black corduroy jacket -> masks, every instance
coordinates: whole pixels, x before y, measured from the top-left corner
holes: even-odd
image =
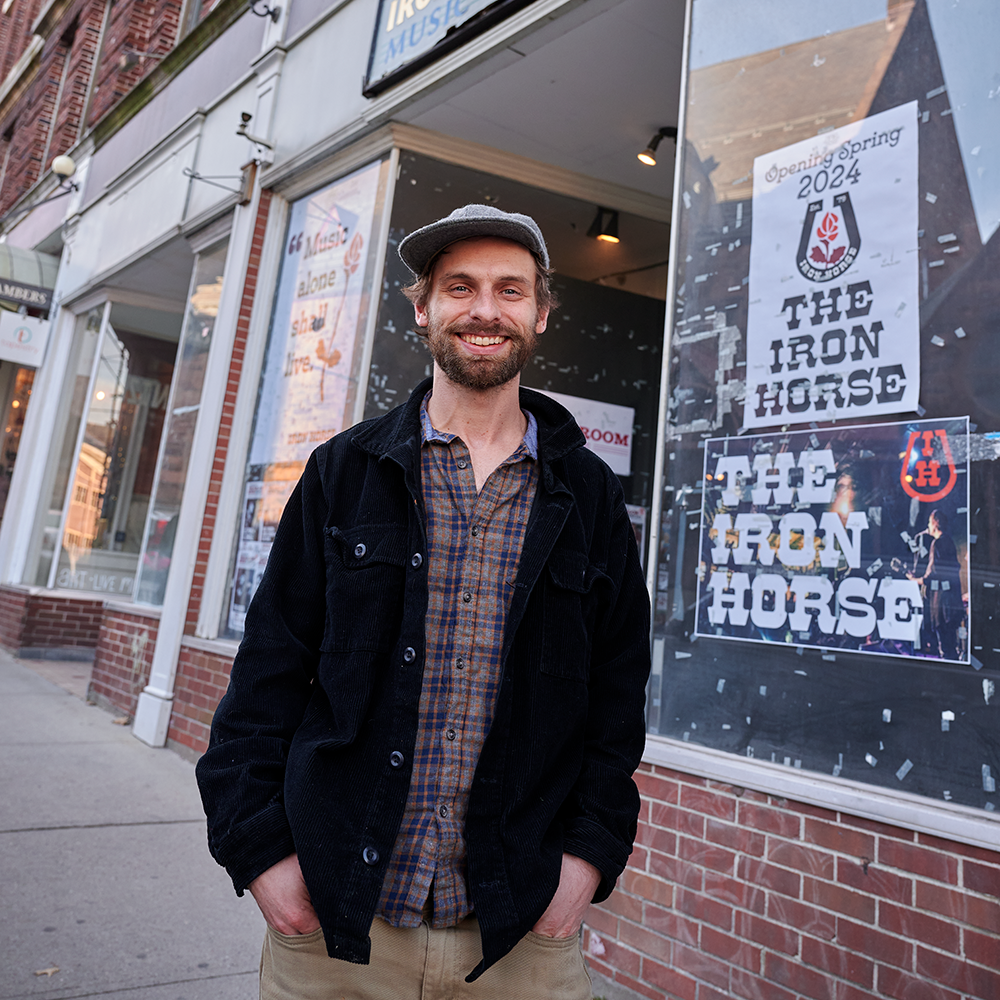
[[[209,748],[197,767],[213,856],[228,870],[238,893],[269,867],[296,851],[331,956],[365,964],[371,955],[368,935],[409,790],[424,659],[424,619],[427,605],[426,544],[420,484],[420,404],[431,383],[425,380],[403,406],[337,435],[314,452],[282,515],[263,579],[250,607],[229,688],[215,715]],[[644,747],[644,697],[649,665],[649,603],[620,484],[605,463],[583,447],[584,438],[569,412],[543,394],[521,389],[521,407],[534,413],[538,423],[539,479],[507,618],[495,715],[475,771],[465,827],[470,897],[482,931],[483,958],[470,980],[511,950],[543,913],[558,885],[563,852],[588,860],[603,874],[595,902],[608,897],[631,852],[640,800],[632,777]]]

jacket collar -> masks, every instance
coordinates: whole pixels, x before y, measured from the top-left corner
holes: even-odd
[[[358,432],[354,440],[358,446],[381,459],[390,457],[405,468],[410,468],[420,445],[420,406],[425,395],[432,386],[432,378],[426,378],[418,384],[406,402],[384,416],[371,421]],[[574,418],[563,406],[544,394],[522,387],[519,392],[521,407],[533,413],[538,425],[538,452],[543,468],[585,445],[585,438]]]

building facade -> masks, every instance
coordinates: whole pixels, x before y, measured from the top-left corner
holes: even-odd
[[[621,477],[655,601],[638,844],[615,894],[589,914],[583,937],[598,995],[679,1000],[1000,997],[1000,825],[994,808],[1000,767],[995,490],[994,256],[1000,209],[997,66],[989,45],[1000,19],[987,0],[856,0],[847,6],[784,0],[766,6],[722,0],[324,0],[42,4],[12,0],[0,15],[2,208],[9,252],[48,271],[20,284],[45,290],[46,306],[11,314],[46,338],[35,363],[0,361],[10,474],[0,528],[0,644],[24,654],[92,659],[91,697],[132,717],[136,738],[195,756],[203,750],[283,504],[315,444],[398,403],[430,367],[399,290],[407,275],[394,250],[406,233],[472,200],[534,215],[548,238],[561,304],[523,381],[567,403],[590,442]],[[48,166],[65,153],[77,167],[68,194]]]

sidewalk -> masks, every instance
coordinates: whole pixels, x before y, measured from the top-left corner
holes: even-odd
[[[250,896],[237,899],[227,876],[208,855],[204,822],[191,764],[171,751],[147,748],[109,714],[82,701],[90,666],[83,664],[24,663],[0,652],[0,1000],[66,1000],[107,996],[119,1000],[253,1000],[257,995],[257,969],[264,924]]]

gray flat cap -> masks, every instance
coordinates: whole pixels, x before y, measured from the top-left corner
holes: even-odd
[[[401,259],[416,276],[420,275],[431,260],[444,248],[461,239],[486,236],[508,239],[522,244],[540,260],[545,268],[549,267],[549,256],[541,231],[533,219],[523,214],[506,212],[485,204],[470,204],[456,210],[446,217],[412,232],[400,242],[398,249]]]

